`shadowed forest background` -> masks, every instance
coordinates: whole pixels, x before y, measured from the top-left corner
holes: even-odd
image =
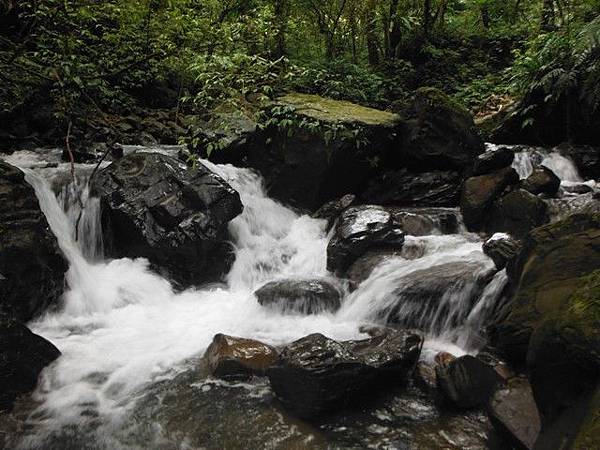
[[[0,11],[0,100],[3,144],[13,146],[62,142],[68,133],[73,147],[91,141],[118,139],[132,126],[122,118],[143,115],[137,108],[169,110],[170,130],[155,130],[154,139],[172,144],[193,136],[194,121],[186,119],[185,114],[206,118],[216,111],[233,111],[251,115],[261,101],[289,90],[312,93],[399,112],[419,86],[437,87],[470,110],[483,130],[503,141],[557,144],[566,140],[592,144],[600,105],[600,3],[596,0],[241,0],[212,1],[184,0],[108,1],[2,1]],[[134,143],[145,137],[124,137]]]

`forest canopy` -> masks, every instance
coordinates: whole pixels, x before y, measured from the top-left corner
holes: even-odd
[[[291,90],[318,94],[387,109],[398,109],[418,86],[436,86],[460,101],[474,113],[482,115],[542,87],[546,103],[565,95],[578,96],[592,114],[600,105],[600,19],[600,0],[157,0],[130,1],[2,0],[0,8],[0,108],[7,113],[39,96],[52,99],[57,119],[67,121],[82,110],[109,113],[124,111],[154,88],[151,100],[204,114],[221,107],[243,108],[256,99]],[[525,112],[523,124],[529,120]]]

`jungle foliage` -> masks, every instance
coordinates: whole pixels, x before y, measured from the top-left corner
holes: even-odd
[[[584,101],[591,112],[600,106],[600,20],[600,0],[140,0],[42,0],[0,0],[0,108],[7,112],[39,95],[53,99],[59,118],[67,119],[83,106],[101,112],[125,112],[130,104],[146,94],[164,88],[176,93],[172,102],[201,114],[219,108],[239,108],[284,91],[295,90],[391,109],[401,106],[416,87],[436,86],[453,95],[473,111],[482,114],[542,86],[548,103],[568,94]]]

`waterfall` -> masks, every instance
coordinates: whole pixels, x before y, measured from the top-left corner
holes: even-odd
[[[34,187],[44,213],[70,266],[66,277],[68,287],[61,300],[61,310],[42,316],[30,324],[32,330],[53,342],[62,352],[62,356],[46,371],[34,396],[39,406],[29,419],[31,432],[26,436],[24,448],[43,446],[44,436],[72,426],[84,427],[92,416],[96,434],[101,435],[109,427],[118,427],[124,424],[145,387],[158,380],[168,379],[189,368],[204,351],[216,333],[222,333],[258,339],[273,345],[283,345],[311,333],[319,332],[338,340],[355,339],[364,336],[358,328],[366,323],[384,323],[393,313],[397,324],[417,326],[427,334],[426,348],[451,348],[456,355],[477,351],[483,345],[478,334],[502,286],[502,276],[493,277],[493,264],[482,252],[480,238],[460,230],[458,234],[443,235],[443,230],[434,230],[430,236],[407,236],[406,247],[415,250],[382,264],[346,298],[340,311],[310,316],[278,313],[260,306],[251,293],[266,282],[280,278],[330,277],[326,267],[326,250],[329,239],[325,222],[301,215],[268,197],[261,177],[249,169],[202,162],[230,183],[241,195],[245,211],[229,224],[236,258],[224,284],[175,292],[169,281],[150,270],[148,260],[142,259],[103,260],[99,200],[90,197],[86,181],[94,165],[76,165],[76,184],[70,183],[70,166],[59,162],[60,152],[19,152],[5,159],[25,171],[27,181]],[[427,283],[414,284],[417,279],[438,274],[450,265],[462,268],[455,279],[443,281],[441,298],[425,307],[413,299]],[[141,148],[128,148],[127,151],[148,151]],[[168,148],[162,148],[168,155],[174,152]],[[74,231],[79,217],[79,232]],[[84,205],[82,212],[78,196]]]

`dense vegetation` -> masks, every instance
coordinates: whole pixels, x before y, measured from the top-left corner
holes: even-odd
[[[0,104],[3,114],[52,98],[53,112],[66,128],[77,115],[126,114],[136,101],[151,107],[185,108],[198,115],[220,108],[247,108],[256,101],[289,90],[314,93],[384,108],[398,109],[418,86],[436,86],[454,96],[481,118],[534,90],[545,92],[536,103],[556,103],[566,96],[583,104],[586,112],[592,116],[600,105],[600,0],[159,0],[129,1],[1,0],[0,13]],[[531,113],[538,105],[529,105],[518,112],[521,125],[528,126],[535,120]]]

